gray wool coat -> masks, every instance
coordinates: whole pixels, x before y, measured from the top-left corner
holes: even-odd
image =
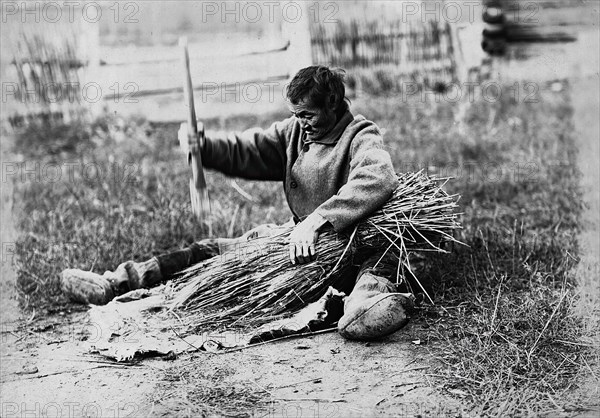
[[[397,180],[390,156],[384,149],[382,137],[377,125],[360,115],[354,117],[348,110],[330,132],[324,137],[312,142],[307,140],[296,117],[273,123],[267,130],[255,128],[239,133],[207,133],[201,153],[205,167],[215,169],[227,175],[258,180],[282,181],[287,202],[297,223],[315,211],[331,224],[337,232],[347,229],[382,206],[391,196],[397,185]]]

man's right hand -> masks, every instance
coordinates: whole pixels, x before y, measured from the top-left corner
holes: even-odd
[[[178,137],[179,143],[181,148],[184,153],[189,154],[193,146],[197,144],[198,139],[193,136],[189,131],[188,124],[184,122],[183,124],[182,122],[178,131]],[[200,148],[203,144],[204,135],[200,134],[204,128],[202,122],[199,121],[197,122],[200,141]]]

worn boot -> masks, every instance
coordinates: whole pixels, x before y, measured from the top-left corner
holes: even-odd
[[[370,340],[380,338],[399,330],[409,322],[410,312],[414,306],[414,296],[410,293],[397,293],[397,287],[391,281],[379,275],[377,269],[369,267],[369,260],[359,273],[355,286],[351,293],[346,299],[344,305],[344,314],[338,323],[338,331],[345,338],[353,340]]]
[[[156,257],[144,262],[137,263],[130,261],[120,264],[114,272],[107,271],[102,275],[77,269],[66,269],[60,274],[61,290],[72,300],[80,303],[100,305],[106,304],[115,297],[134,289],[151,287],[159,283],[162,278]]]
[[[116,296],[114,288],[106,276],[97,274],[93,272],[76,269],[65,269],[60,274],[60,282],[63,293],[73,301],[86,304],[103,305],[107,303]]]

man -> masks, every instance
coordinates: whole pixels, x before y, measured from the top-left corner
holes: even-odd
[[[325,228],[333,228],[337,233],[347,230],[379,208],[390,198],[398,183],[389,154],[384,150],[382,137],[377,126],[360,115],[353,116],[348,106],[342,72],[322,66],[310,66],[299,71],[288,86],[287,97],[292,116],[282,121],[274,123],[267,129],[251,129],[240,133],[207,135],[201,147],[202,161],[206,167],[218,170],[227,175],[250,179],[282,181],[287,201],[296,224],[289,238],[289,255],[291,264],[311,262],[317,255],[316,248],[320,232]],[[269,235],[270,226],[261,226],[234,240],[203,240],[187,248],[140,263],[129,261],[120,265],[114,272],[106,272],[103,276],[71,269],[62,272],[62,288],[71,298],[82,302],[101,304],[126,291],[156,285],[191,265],[223,252],[228,245],[255,237]],[[403,308],[412,305],[412,299],[400,294],[390,280],[390,268],[380,261],[380,254],[376,254],[362,263],[351,295],[345,299],[344,314],[338,324],[343,337],[354,339],[369,339],[386,335],[402,327],[409,320]],[[178,134],[181,142],[189,137],[184,123]],[[376,303],[380,309],[370,309]]]

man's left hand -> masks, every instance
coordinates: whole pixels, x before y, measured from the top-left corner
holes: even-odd
[[[317,213],[313,213],[297,225],[290,235],[289,240],[289,251],[290,259],[292,264],[303,264],[314,260],[316,253],[316,245],[318,240],[320,228],[327,223],[327,220]]]

